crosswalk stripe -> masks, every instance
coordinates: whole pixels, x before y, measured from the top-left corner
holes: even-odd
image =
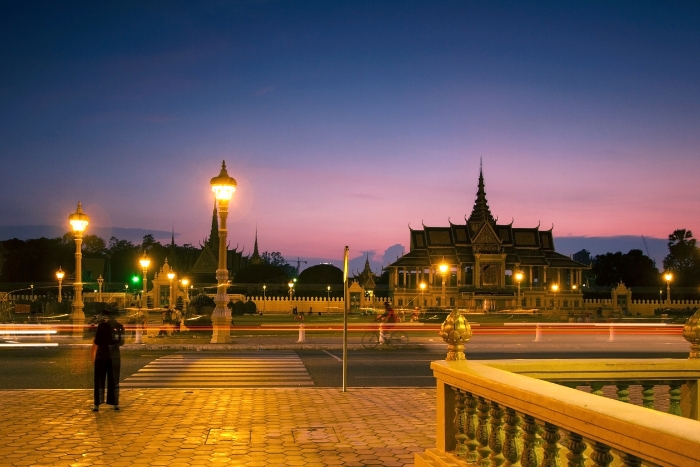
[[[303,362],[294,351],[280,351],[271,353],[258,352],[235,354],[228,353],[224,354],[179,353],[158,358],[121,382],[119,386],[126,387],[251,387],[314,386]]]

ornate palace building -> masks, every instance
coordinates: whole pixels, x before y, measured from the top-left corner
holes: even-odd
[[[555,251],[552,229],[544,231],[538,228],[515,228],[510,224],[498,224],[490,212],[484,187],[483,171],[480,171],[477,195],[471,214],[464,224],[450,224],[446,227],[428,227],[424,225],[422,230],[410,229],[410,251],[388,267],[390,274],[390,289],[395,305],[399,307],[455,307],[470,310],[498,311],[508,309],[550,309],[560,311],[573,311],[583,306],[581,293],[582,271],[589,267]]]

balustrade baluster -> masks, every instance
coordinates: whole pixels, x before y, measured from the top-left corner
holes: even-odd
[[[455,414],[454,423],[456,444],[455,455],[459,457],[466,457],[468,450],[466,443],[467,439],[466,430],[466,409],[465,411],[466,392],[455,388]]]
[[[610,453],[611,448],[603,443],[595,442],[593,446],[593,453],[591,454],[591,458],[594,462],[595,467],[608,467],[610,463],[614,460],[613,456]]]
[[[628,403],[630,402],[629,396],[630,392],[629,389],[629,384],[627,383],[618,383],[617,385],[616,383],[617,391],[618,401]]]
[[[479,455],[478,465],[484,467],[490,467],[490,462],[489,457],[491,453],[489,445],[490,429],[489,421],[490,413],[489,415],[490,405],[483,397],[478,397],[479,402],[477,407],[478,411],[478,425],[476,435],[479,446],[477,450]]]
[[[505,458],[502,453],[503,447],[503,422],[504,410],[495,402],[491,402],[490,418],[491,416],[490,426],[489,446],[491,450],[490,459],[490,467],[500,467],[505,462]]]
[[[591,389],[592,389],[591,393],[599,396],[603,396],[604,395],[603,391],[604,383],[599,381],[595,381],[590,383]]]
[[[642,459],[639,458],[633,455],[627,453],[623,453],[620,457],[622,461],[622,465],[625,467],[641,467],[642,465]]]
[[[647,408],[654,409],[655,397],[655,392],[653,384],[642,384],[642,396],[643,406]]]
[[[558,426],[545,422],[544,427],[544,431],[542,438],[544,441],[544,452],[541,467],[560,467],[559,454],[559,449],[558,442],[560,438]]]
[[[479,443],[477,440],[477,425],[478,427],[477,408],[478,402],[476,397],[472,393],[467,393],[466,398],[466,433],[468,440],[466,444],[468,451],[465,459],[467,462],[474,463],[478,460],[478,455],[477,450]]]
[[[568,467],[585,467],[585,463],[587,456],[583,455],[588,445],[583,440],[582,436],[574,432],[570,432],[567,438],[566,448],[570,451],[567,455],[568,461]]]
[[[538,426],[534,418],[530,415],[524,414],[523,419],[522,430],[523,450],[520,462],[522,467],[539,467],[540,463],[540,457],[537,449],[540,439],[538,435]]]
[[[506,461],[505,464],[506,467],[517,466],[519,463],[521,452],[520,431],[520,419],[515,411],[515,410],[507,407],[504,418],[505,424],[504,432],[505,432],[503,447],[503,454]]]
[[[670,388],[669,391],[669,409],[668,413],[673,415],[682,416],[681,405],[680,407],[681,395],[681,387],[683,383],[677,381],[673,381],[669,383]]]

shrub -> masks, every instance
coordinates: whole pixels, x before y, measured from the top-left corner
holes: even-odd
[[[212,298],[205,294],[199,294],[192,299],[189,304],[189,307],[194,309],[197,314],[201,314],[203,308],[209,307],[214,308],[216,305]]]
[[[248,314],[254,314],[257,312],[257,308],[255,303],[253,301],[249,300],[249,301],[245,303],[245,313]]]

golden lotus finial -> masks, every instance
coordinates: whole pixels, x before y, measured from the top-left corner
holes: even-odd
[[[467,360],[464,351],[464,344],[472,337],[472,331],[468,322],[457,309],[454,309],[443,323],[439,334],[448,344],[448,352],[446,358],[447,361],[458,360]]]
[[[689,356],[689,359],[700,359],[700,310],[697,310],[686,322],[683,329],[683,336],[687,341],[691,343],[691,348]]]

